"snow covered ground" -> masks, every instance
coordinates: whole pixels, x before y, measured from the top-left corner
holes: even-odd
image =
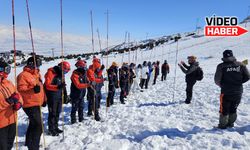
[[[70,116],[71,104],[65,105],[65,139],[62,141],[62,136],[56,137],[45,135],[47,148],[51,150],[74,150],[85,149],[98,150],[103,149],[108,150],[167,149],[175,149],[179,150],[192,149],[214,149],[218,150],[239,149],[250,149],[250,81],[244,85],[244,92],[241,103],[238,109],[238,118],[234,128],[225,130],[214,129],[213,127],[218,125],[219,109],[219,98],[220,90],[214,83],[214,74],[217,64],[221,62],[222,52],[226,49],[232,49],[239,60],[250,59],[250,32],[242,36],[231,38],[219,37],[221,38],[210,38],[202,37],[178,41],[179,54],[178,55],[178,61],[185,60],[188,55],[196,55],[205,74],[203,80],[195,85],[192,103],[189,105],[184,104],[185,96],[185,85],[184,74],[177,68],[175,99],[173,99],[173,90],[175,55],[177,43],[168,43],[153,50],[137,52],[137,63],[142,63],[143,60],[151,60],[151,61],[168,59],[171,69],[171,73],[164,82],[158,81],[156,85],[149,84],[149,88],[143,92],[137,92],[131,93],[128,97],[125,105],[119,104],[119,92],[115,98],[115,105],[109,108],[107,114],[105,106],[106,92],[105,86],[103,88],[103,101],[101,107],[101,117],[104,122],[95,122],[92,117],[87,117],[85,112],[85,119],[83,123],[70,124]],[[27,149],[24,145],[26,128],[28,127],[27,117],[22,110],[19,114],[19,145],[21,150]],[[111,55],[109,58],[109,64],[116,60],[121,65],[122,55]],[[53,63],[44,64],[41,69],[42,75],[44,75],[47,69],[59,62],[51,62]],[[47,127],[47,121],[48,111],[46,107],[42,109],[46,129]],[[131,52],[130,58],[130,62],[135,62],[135,52]],[[69,89],[71,71],[66,77],[66,81]],[[123,57],[125,61],[129,62],[129,55],[125,54]],[[69,60],[74,69],[75,60]],[[13,79],[13,74],[9,77]],[[40,144],[43,145],[43,139]],[[250,25],[247,29],[250,30]],[[89,65],[91,60],[88,60]],[[17,70],[20,72],[21,68]]]

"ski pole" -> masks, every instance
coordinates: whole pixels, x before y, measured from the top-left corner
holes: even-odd
[[[92,17],[93,14],[91,9],[90,13],[91,21],[91,26],[92,40],[92,48],[93,54],[95,50],[94,49],[94,38],[93,35],[94,37],[93,33],[94,35],[93,30],[93,15]]]
[[[107,55],[106,62],[106,66],[108,69],[108,61],[109,47],[108,49],[109,43],[109,11],[108,9],[106,14],[107,16],[106,20],[107,18],[107,38],[106,36],[107,40],[106,38],[107,42],[107,54],[106,57]],[[108,109],[107,105],[108,101],[106,97],[106,117],[107,115]],[[107,82],[105,87],[106,87],[107,90]],[[108,74],[107,75],[108,77]]]
[[[36,56],[35,52],[34,43],[31,24],[30,12],[28,0],[26,0],[26,4],[28,19],[29,24],[30,38],[32,46],[32,50],[33,54],[34,64],[35,70],[37,69],[36,62],[36,58],[35,54]],[[40,107],[40,111],[41,123],[43,136],[44,144],[44,149],[46,149],[46,144],[44,132],[43,117],[41,109],[41,105]],[[37,81],[37,83],[39,82],[41,81]],[[37,80],[39,80],[38,78]]]
[[[96,118],[95,114],[97,114],[94,112],[98,111],[96,109],[96,93],[95,86],[96,86],[95,84],[93,89],[94,93],[94,97],[93,102],[94,100],[93,107],[94,115],[93,119],[95,120]]]
[[[109,46],[109,10],[107,10],[107,58],[106,67],[108,67],[108,60]]]
[[[60,23],[61,27],[60,25],[61,29],[61,42],[60,40],[61,44],[61,56],[62,58],[61,63],[62,73],[61,71],[62,75],[62,82],[65,83],[65,79],[63,67],[64,55],[64,50],[63,35],[63,2],[64,1],[60,0],[60,10],[61,24]],[[64,132],[64,104],[63,106],[64,102],[64,90],[66,89],[62,88],[62,127],[63,133],[63,137],[62,141],[63,140],[65,139]]]
[[[177,68],[177,64],[178,50],[178,41],[177,39],[177,45],[176,52],[176,56],[175,60],[176,58],[175,63],[175,73],[174,78],[173,91],[174,89],[173,94],[173,102],[175,98],[175,94],[176,82],[176,76]]]
[[[99,31],[97,28],[98,39],[99,43],[100,53],[102,52],[101,41]],[[101,59],[103,64],[103,55],[101,53]]]
[[[15,10],[14,7],[15,9],[14,4],[15,4],[14,0],[12,0],[12,19],[13,35],[13,41],[14,57],[14,70],[15,86],[15,91],[17,91],[17,82],[16,67],[16,44],[15,29],[15,13],[14,15]],[[16,130],[16,150],[18,150],[18,113],[16,112],[14,112],[15,114]]]
[[[125,35],[124,48],[126,46],[127,34],[128,34],[126,30]],[[122,63],[120,64],[123,64],[124,60],[124,53],[127,51],[124,50],[122,54]]]
[[[92,111],[94,115],[93,116],[93,120],[95,120],[95,109],[96,111],[95,107],[95,103],[96,99],[95,101],[96,92],[95,87],[92,87],[96,85],[90,85],[90,87],[93,91],[93,96],[94,94],[93,99]],[[91,81],[94,82],[95,82],[95,81]],[[95,78],[93,79],[95,80]]]

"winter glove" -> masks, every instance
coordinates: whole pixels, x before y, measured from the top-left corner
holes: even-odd
[[[66,83],[62,82],[64,83],[62,83],[58,85],[58,89],[61,89],[66,88]]]
[[[6,99],[6,102],[10,104],[11,105],[12,105],[16,103],[17,103],[20,98],[19,94],[15,93],[13,93],[10,97]]]
[[[47,103],[45,100],[42,105],[42,107],[46,107]]]
[[[22,107],[22,104],[19,102],[15,103],[13,106],[13,110],[17,111],[18,110]]]
[[[102,64],[100,69],[103,70],[105,69],[105,66]]]
[[[37,85],[35,86],[34,86],[33,90],[34,88],[34,93],[37,93],[35,94],[40,93],[40,85]]]

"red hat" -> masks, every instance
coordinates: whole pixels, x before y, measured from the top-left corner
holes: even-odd
[[[70,70],[71,69],[70,66],[69,62],[65,61],[62,62],[57,65],[62,68],[63,72],[68,73]]]
[[[81,60],[77,61],[78,62],[74,65],[78,68],[82,68],[86,67],[86,61],[82,60]]]

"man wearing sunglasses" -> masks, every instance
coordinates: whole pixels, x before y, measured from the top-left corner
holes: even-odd
[[[16,92],[16,88],[14,86],[12,82],[7,79],[8,75],[11,71],[11,67],[6,62],[2,61],[0,61],[0,149],[3,150],[8,150],[12,148],[16,132],[16,115],[17,111],[21,108],[23,103],[22,98],[20,94]]]

